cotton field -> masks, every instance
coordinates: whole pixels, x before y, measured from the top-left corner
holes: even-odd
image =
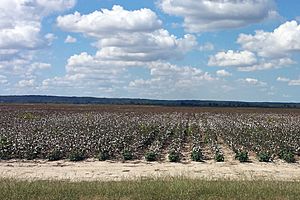
[[[218,155],[223,155],[223,147],[227,146],[234,152],[245,152],[259,155],[263,153],[269,155],[269,161],[275,159],[282,158],[283,152],[288,152],[292,157],[297,159],[300,154],[300,110],[263,109],[205,108],[189,108],[138,106],[81,106],[59,105],[0,105],[0,159],[4,160],[13,159],[47,159],[51,160],[64,159],[82,160],[88,158],[99,158],[99,160],[119,160],[144,159],[151,155],[152,160],[165,161],[173,155],[179,156],[177,161],[191,159],[196,151],[200,156],[199,160],[214,159]]]

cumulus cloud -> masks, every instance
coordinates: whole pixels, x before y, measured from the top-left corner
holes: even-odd
[[[107,61],[99,59],[85,52],[77,55],[70,56],[67,62],[66,68],[66,72],[65,76],[50,78],[47,79],[42,82],[42,86],[43,90],[47,91],[52,90],[56,91],[56,88],[65,88],[72,87],[74,91],[85,88],[86,91],[96,91],[100,88],[103,88],[98,92],[109,91],[113,91],[113,88],[118,85],[123,84],[126,79],[125,77],[126,67],[131,66],[135,66],[139,64],[138,62]]]
[[[179,66],[171,64],[167,62],[154,62],[149,64],[148,68],[150,71],[150,79],[137,79],[130,82],[128,87],[129,91],[134,91],[143,96],[153,95],[159,98],[164,98],[168,96],[178,96],[179,93],[184,94],[192,96],[193,91],[196,95],[195,91],[203,90],[205,84],[215,82],[217,79],[207,72],[204,72],[198,68],[189,66]]]
[[[125,84],[128,79],[126,72],[129,67],[141,67],[145,68],[154,62],[162,62],[171,59],[179,59],[187,52],[197,47],[198,44],[195,35],[187,34],[180,38],[176,37],[161,27],[161,22],[155,13],[149,9],[144,8],[137,10],[129,11],[124,9],[120,6],[114,6],[111,10],[105,9],[84,15],[77,12],[73,14],[57,17],[57,26],[66,31],[80,33],[95,40],[93,46],[97,48],[96,54],[92,55],[85,52],[71,56],[68,60],[66,67],[66,72],[65,76],[52,78],[44,80],[42,84],[45,89],[51,89],[58,85],[67,87],[71,86],[79,88],[83,85],[86,87],[102,89],[111,92]]]
[[[50,46],[57,37],[51,33],[43,33],[42,28],[42,20],[51,14],[69,9],[75,5],[76,1],[74,0],[1,0],[0,7],[0,71],[1,75],[0,80],[1,85],[9,84],[8,80],[16,82],[11,85],[4,91],[13,93],[18,92],[23,93],[27,91],[33,92],[38,84],[37,82],[43,78],[44,74],[41,72],[51,67],[50,64],[39,61],[36,56],[37,50]]]
[[[7,77],[3,75],[0,75],[0,84],[4,84],[8,83]]]
[[[36,50],[43,48],[51,44],[56,38],[55,34],[49,33],[43,34],[41,30],[42,28],[42,20],[47,16],[53,13],[63,11],[72,8],[75,4],[75,0],[1,0],[0,7],[0,72],[9,78],[13,77],[14,80],[22,79],[16,85],[16,87],[30,87],[34,84],[37,74],[42,70],[50,68],[49,64],[37,61],[35,56]]]
[[[289,82],[290,80],[290,79],[283,77],[279,77],[278,76],[277,81],[284,82]]]
[[[39,37],[40,28],[40,24],[36,23],[37,24],[17,24],[13,26],[15,27],[9,28],[2,28],[0,31],[0,48],[3,49],[33,49],[38,47],[42,42],[40,38]]]
[[[68,9],[73,8],[76,3],[76,0],[30,0],[28,4],[35,7],[44,15],[48,15],[53,12],[60,12]]]
[[[297,80],[290,80],[289,85],[292,86],[300,86],[300,79],[295,79]]]
[[[211,43],[208,42],[204,44],[200,46],[199,45],[199,50],[202,51],[213,51],[215,47],[213,47],[215,46]]]
[[[228,66],[238,66],[251,65],[256,63],[257,61],[255,54],[249,51],[240,51],[235,52],[231,50],[230,50],[226,52],[220,52],[215,55],[210,57],[208,64],[210,66],[219,66],[223,67]]]
[[[119,36],[114,37],[104,38],[97,42],[96,46],[100,49],[97,53],[97,56],[105,59],[114,60],[126,60],[124,61],[133,60],[146,61],[165,60],[175,58],[180,58],[187,52],[194,48],[197,44],[195,36],[191,35],[186,35],[182,38],[178,38],[174,35],[170,35],[168,31],[160,29],[150,33],[134,33],[134,32],[129,35],[125,35]],[[130,38],[130,40],[127,39]]]
[[[280,58],[278,59],[261,59],[257,64],[250,66],[242,66],[237,68],[239,72],[240,71],[249,72],[263,70],[277,69],[280,68],[294,64],[296,62],[289,58]]]
[[[247,100],[257,100],[257,94],[261,94],[261,98],[269,98],[267,92],[271,89],[266,82],[253,78],[238,79],[237,81],[231,82],[225,79],[219,78],[207,72],[203,71],[197,67],[187,66],[180,66],[167,63],[158,63],[156,62],[149,66],[149,77],[145,78],[138,78],[129,82],[128,87],[125,87],[127,94],[134,94],[135,97],[167,99],[220,99],[220,94],[228,100],[243,100],[244,96],[247,96]]]
[[[31,79],[34,78],[34,79],[39,75],[45,70],[51,68],[51,65],[48,63],[38,62],[34,62],[31,54],[27,54],[21,55],[21,54],[14,59],[0,60],[0,73],[4,74],[9,77],[13,77],[14,79],[21,78],[27,78]]]
[[[35,62],[31,64],[27,67],[27,68],[25,72],[25,75],[28,77],[34,77],[36,76],[34,75],[40,71],[45,70],[51,68],[51,64],[47,63]]]
[[[229,72],[225,70],[219,70],[216,72],[217,76],[222,77],[228,77],[233,75]]]
[[[41,27],[41,20],[47,15],[53,12],[63,11],[63,10],[71,8],[75,4],[75,0],[53,0],[49,1],[43,0],[2,0],[0,6],[0,49],[16,49],[18,50],[39,48],[44,43],[43,39],[40,35]]]
[[[85,75],[89,75],[89,77],[93,77],[94,76],[99,78],[100,79],[105,79],[109,80],[114,78],[109,75],[115,75],[122,71],[126,66],[134,65],[138,65],[137,61],[133,63],[129,62],[123,62],[123,63],[116,61],[118,62],[105,61],[98,59],[90,55],[85,52],[84,52],[79,55],[74,55],[69,58],[67,63],[66,70],[69,75],[74,75],[78,74]]]
[[[292,80],[288,78],[284,77],[279,77],[278,76],[277,81],[281,82],[285,82],[288,83],[289,86],[300,86],[300,79],[296,79]]]
[[[34,87],[35,85],[35,80],[33,79],[29,79],[31,80],[21,80],[17,83],[17,87],[25,88],[30,87]]]
[[[246,84],[260,87],[264,87],[267,86],[267,83],[262,81],[257,80],[259,79],[251,78],[247,78],[243,79],[239,79],[240,82]]]
[[[139,32],[151,32],[161,27],[162,23],[157,16],[152,10],[145,8],[138,10],[130,11],[124,10],[120,5],[114,5],[112,10],[104,9],[86,15],[82,15],[78,12],[69,15],[61,16],[57,17],[57,25],[62,29],[66,31],[73,32],[83,33],[89,36],[102,38],[104,36],[116,35],[116,34],[120,35],[124,33]]]
[[[77,41],[77,39],[69,35],[68,35],[65,40],[64,42],[67,43],[76,43]]]
[[[293,53],[300,53],[300,25],[298,25],[296,21],[285,22],[285,23],[281,25],[272,32],[256,31],[255,35],[240,34],[237,40],[243,50],[235,52],[231,50],[224,52],[220,52],[210,57],[208,64],[210,66],[232,67],[236,67],[240,71],[244,71],[248,72],[253,71],[275,69],[280,68],[291,65],[296,64],[296,63],[292,58]]]
[[[203,73],[201,69],[193,67],[188,66],[180,67],[179,66],[170,64],[171,63],[154,62],[149,65],[150,70],[151,72],[151,76],[155,77],[156,78],[160,77],[162,78],[163,77],[186,80],[191,79],[198,80],[202,80],[211,81],[215,79],[207,72]]]
[[[255,35],[251,35],[241,34],[237,41],[242,47],[242,48],[250,51],[255,52],[262,57],[284,57],[288,56],[291,52],[300,52],[300,25],[295,21],[288,21],[281,25],[272,32],[256,31]]]
[[[188,34],[182,38],[178,38],[160,27],[162,23],[157,16],[152,10],[144,8],[137,10],[129,11],[120,6],[113,6],[112,10],[103,9],[89,14],[83,15],[77,12],[73,14],[57,17],[57,25],[62,29],[69,32],[73,32],[82,33],[97,40],[97,42],[93,45],[99,49],[96,55],[97,58],[104,60],[147,61],[164,60],[172,58],[180,58],[183,54],[197,46],[197,41],[195,36]]]
[[[56,37],[53,33],[49,33],[44,36],[44,37],[48,43],[49,46],[52,45],[53,41],[57,39],[57,35]]]
[[[275,9],[275,4],[273,0],[218,0],[214,1],[210,0],[184,0],[186,1],[178,0],[159,0],[158,3],[159,7],[166,13],[172,15],[178,16],[184,18],[184,26],[187,31],[192,32],[202,32],[220,30],[232,28],[236,28],[245,26],[262,21],[270,16],[273,17],[277,13]]]

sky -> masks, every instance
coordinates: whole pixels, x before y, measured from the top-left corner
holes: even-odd
[[[26,94],[130,98],[218,100],[296,102],[300,102],[300,2],[293,0],[145,0],[1,0],[0,7],[0,95],[22,95]]]

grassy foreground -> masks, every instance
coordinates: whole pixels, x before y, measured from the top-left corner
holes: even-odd
[[[287,182],[265,181],[214,181],[194,180],[182,178],[170,178],[168,179],[147,180],[112,182],[78,182],[56,181],[20,181],[4,179],[0,179],[0,197],[2,200],[9,199],[20,199],[24,200],[39,199],[51,199],[55,200],[62,199],[73,199],[86,200],[90,199],[94,200],[111,199],[173,199],[248,199],[300,199],[300,182]]]

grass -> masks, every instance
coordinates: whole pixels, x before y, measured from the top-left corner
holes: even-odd
[[[27,200],[38,199],[43,200],[50,199],[57,200],[70,199],[87,200],[126,199],[162,199],[166,200],[185,199],[257,199],[299,199],[300,195],[300,182],[287,182],[265,181],[214,181],[196,180],[181,178],[170,178],[166,179],[146,180],[111,182],[79,182],[57,181],[20,181],[9,179],[0,179],[0,196],[2,200],[11,199],[18,199]]]

